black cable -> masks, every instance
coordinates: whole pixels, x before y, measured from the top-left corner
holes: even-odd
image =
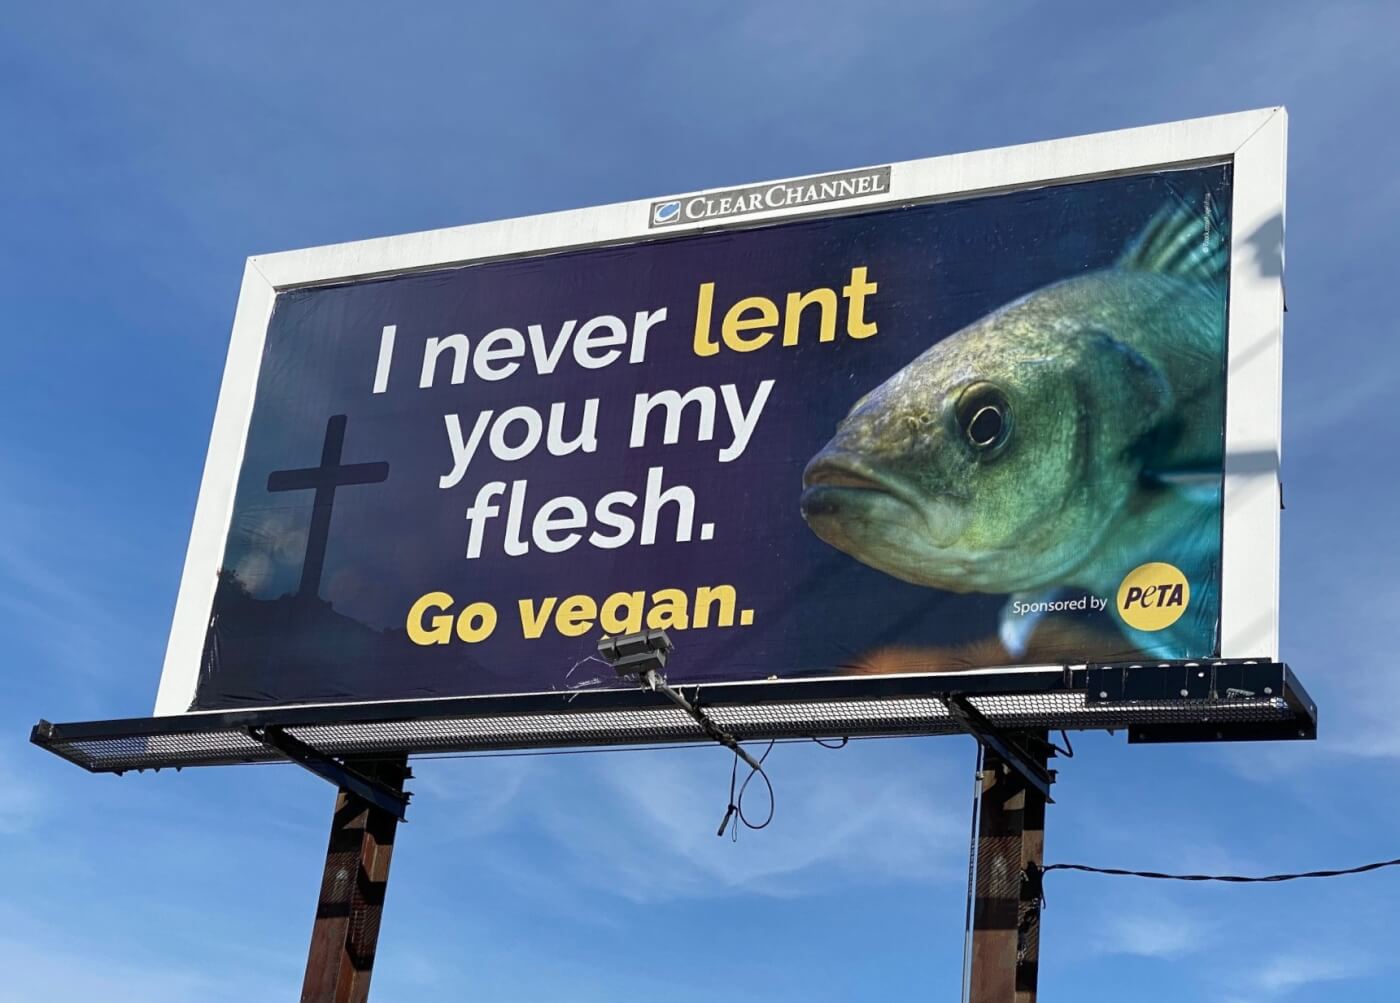
[[[737,780],[738,753],[736,751],[732,768],[728,807],[717,833],[722,838],[734,816],[746,827],[756,831],[766,828],[773,820],[775,813],[775,793],[771,780],[763,770],[751,768],[741,786]],[[479,758],[506,758],[532,756],[594,754],[618,750],[609,746],[570,749],[545,749],[427,754],[415,757],[417,761]],[[768,790],[769,812],[762,823],[754,823],[744,815],[742,804],[744,795],[755,774],[760,776]],[[781,739],[782,744],[811,741],[827,749],[838,750],[846,747],[852,741],[848,735],[835,740],[812,736],[808,738]],[[732,739],[701,712],[695,716],[708,736],[726,746]],[[644,751],[658,751],[678,749],[709,748],[709,743],[676,743],[672,744],[631,747]],[[780,739],[771,739],[758,762],[761,766]],[[869,739],[892,737],[897,736],[860,736]],[[737,840],[737,824],[732,832],[732,838]],[[276,765],[270,761],[258,765]],[[694,710],[701,711],[697,704]]]
[[[737,766],[739,758],[736,753],[731,774],[730,799],[733,812],[744,826],[755,831],[766,828],[772,821],[775,813],[775,794],[773,786],[765,771],[752,769],[739,789],[737,799],[734,795],[734,785],[737,775]],[[744,793],[756,773],[763,780],[768,790],[769,806],[768,814],[762,823],[754,824],[744,815],[743,806]],[[844,748],[851,740],[844,736],[834,743],[814,736],[811,740],[825,749],[838,750]],[[777,739],[772,739],[757,762],[762,765],[777,743]],[[737,826],[732,838],[737,839]],[[719,835],[723,835],[724,826],[722,824]],[[731,816],[727,812],[726,821]]]
[[[1051,755],[1058,755],[1067,759],[1074,759],[1074,750],[1066,731],[1061,729],[1059,733],[1064,743],[1063,747],[1047,738],[1031,736],[1032,740],[1046,750]]]
[[[765,771],[761,769],[752,770],[740,788],[736,804],[737,814],[741,822],[751,830],[760,830],[767,827],[773,820],[775,809],[775,797],[773,787]],[[743,812],[743,798],[748,785],[756,773],[760,776],[767,787],[770,805],[768,815],[762,823],[756,824],[749,821]],[[775,741],[770,740],[768,746],[759,758],[759,764],[761,768],[775,745]]]
[[[757,831],[767,827],[772,822],[775,812],[775,793],[771,780],[763,770],[751,768],[743,784],[739,785],[736,797],[737,771],[740,756],[735,752],[732,765],[728,807],[717,831],[717,836],[723,837],[732,820],[737,816],[739,822],[749,829]],[[769,811],[763,822],[755,824],[746,817],[743,810],[743,797],[755,774],[759,775],[768,789]],[[834,743],[814,736],[810,739],[821,747],[834,750],[844,748],[851,740],[844,736]],[[778,741],[773,738],[758,761],[760,768]],[[730,832],[732,841],[737,841],[738,828],[737,824]]]
[[[1042,873],[1058,870],[1068,870],[1114,876],[1138,877],[1147,879],[1195,882],[1256,883],[1276,883],[1296,880],[1330,878],[1366,873],[1386,868],[1400,866],[1400,858],[1342,869],[1276,874],[1261,876],[1187,874],[1181,874],[1098,867],[1080,864],[1051,864],[1044,867]]]
[[[728,807],[716,835],[723,837],[731,821],[736,818],[745,827],[756,831],[766,828],[773,820],[775,813],[775,795],[773,786],[762,766],[776,744],[776,740],[770,740],[766,749],[757,761],[758,768],[751,767],[748,776],[738,788],[736,797],[737,769],[739,757],[736,751],[732,765]],[[765,819],[760,823],[754,823],[747,818],[743,809],[743,798],[749,784],[756,774],[762,779],[768,790],[769,810]],[[737,823],[731,831],[731,841],[737,841],[739,827]]]

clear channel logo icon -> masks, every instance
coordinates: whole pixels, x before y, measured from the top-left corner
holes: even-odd
[[[658,204],[653,207],[653,224],[664,224],[676,221],[681,216],[681,200],[672,200]]]

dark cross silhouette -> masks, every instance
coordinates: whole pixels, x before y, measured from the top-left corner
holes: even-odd
[[[389,463],[380,462],[340,465],[347,421],[347,415],[335,415],[328,419],[319,467],[276,471],[269,474],[267,485],[269,492],[315,489],[314,503],[298,596],[307,599],[318,597],[325,557],[332,507],[336,489],[342,486],[383,482],[388,478]]]

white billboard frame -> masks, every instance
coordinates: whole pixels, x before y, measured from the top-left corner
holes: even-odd
[[[277,295],[288,290],[590,247],[637,243],[896,205],[966,197],[1220,162],[1233,163],[1220,644],[1220,658],[1278,659],[1283,254],[1287,113],[1281,107],[891,164],[887,190],[811,207],[763,209],[720,221],[677,221],[657,230],[650,225],[656,198],[250,257],[247,261],[155,707],[156,717],[190,713],[252,412],[264,342]],[[683,199],[731,190],[733,186],[669,197]],[[788,178],[767,183],[792,185],[804,178]]]

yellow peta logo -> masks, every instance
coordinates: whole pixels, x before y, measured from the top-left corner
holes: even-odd
[[[1190,586],[1184,574],[1172,564],[1153,562],[1138,566],[1124,578],[1117,592],[1117,610],[1124,622],[1134,629],[1148,632],[1161,630],[1174,624],[1184,612],[1190,602]]]

